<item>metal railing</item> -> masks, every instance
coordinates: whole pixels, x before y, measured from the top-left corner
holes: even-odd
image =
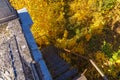
[[[93,67],[98,71],[98,73],[101,75],[102,78],[105,80],[108,80],[108,78],[106,76],[103,72],[96,64],[93,60],[86,57],[76,53],[71,52],[70,50],[67,49],[59,49],[59,51],[65,53],[65,56],[69,57],[70,58],[74,57],[74,59],[71,60],[75,60],[75,61],[73,61],[73,64],[80,64],[80,58],[81,60],[83,59],[83,60],[86,60],[88,62],[88,64],[90,64],[90,62]],[[65,59],[65,57],[62,55],[63,58]],[[61,55],[61,54],[58,54],[58,55]],[[72,61],[70,61],[72,63]],[[69,62],[69,59],[68,62]],[[76,61],[78,61],[76,62]],[[79,66],[79,65],[78,66]]]

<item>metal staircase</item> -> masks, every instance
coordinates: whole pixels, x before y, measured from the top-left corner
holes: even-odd
[[[73,67],[63,59],[59,56],[59,52],[57,48],[53,46],[49,46],[41,50],[43,55],[44,59],[45,60],[49,70],[52,76],[53,80],[75,80],[80,77],[78,77],[79,74],[77,68]]]

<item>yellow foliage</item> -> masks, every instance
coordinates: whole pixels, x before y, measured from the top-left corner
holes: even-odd
[[[88,42],[91,38],[92,37],[91,34],[86,34],[86,36],[85,37]]]
[[[115,61],[117,62],[115,63],[119,63],[120,65],[120,59],[119,59]]]
[[[64,32],[63,38],[65,38],[66,39],[68,35],[68,31],[66,29]]]
[[[84,54],[85,53],[84,42],[83,41],[78,44],[78,45],[73,47],[71,51],[74,52],[81,53],[79,54]]]
[[[116,0],[119,2],[120,2],[120,0]]]
[[[10,0],[10,1],[12,4],[16,9],[20,9],[24,7],[26,7],[28,10],[30,14],[31,15],[34,22],[34,23],[31,29],[33,34],[36,39],[37,37],[37,40],[36,40],[39,45],[38,39],[39,38],[38,37],[43,35],[47,35],[48,39],[50,39],[50,37],[52,38],[56,38],[56,35],[57,37],[59,30],[61,33],[61,30],[64,30],[62,28],[64,24],[64,15],[63,8],[65,8],[61,6],[64,6],[64,2],[62,0],[60,1],[55,2],[51,1],[49,1],[50,5],[49,3],[48,5],[48,1],[40,0],[35,0],[37,1],[31,0],[33,1],[25,0]],[[39,42],[40,40],[42,41],[45,39],[44,41],[46,41],[46,40],[47,39],[43,38],[42,39],[42,40],[41,39],[40,37],[39,40],[40,38]],[[47,40],[47,42],[48,41],[49,41],[51,40]]]
[[[90,27],[91,29],[93,34],[97,33],[95,34],[100,33],[101,33],[103,28],[103,26],[105,23],[104,19],[101,13],[96,12],[94,13],[93,14],[93,20],[92,18],[93,25],[92,23]]]
[[[70,10],[75,14],[70,18],[74,19],[78,19],[76,20],[80,21],[87,18],[85,17],[88,16],[89,13],[90,15],[90,10],[94,9],[92,8],[94,7],[90,7],[94,4],[90,2],[94,2],[94,0],[92,1],[93,0],[84,1],[86,0],[81,0],[79,1],[73,1],[70,5]]]
[[[106,56],[104,55],[105,54],[100,51],[98,51],[95,53],[95,57],[98,63],[102,65],[107,62]]]
[[[45,45],[53,44],[57,46],[62,48],[66,48],[73,52],[77,52],[81,54],[87,54],[87,56],[95,57],[95,60],[99,66],[100,67],[104,69],[102,70],[109,74],[111,72],[112,72],[114,73],[110,75],[113,75],[115,78],[117,70],[116,72],[114,72],[112,71],[110,67],[108,68],[107,69],[109,62],[107,62],[107,58],[103,52],[97,50],[101,50],[101,45],[102,41],[100,40],[106,40],[107,36],[108,38],[108,34],[104,33],[103,30],[109,27],[114,28],[114,24],[118,21],[120,20],[120,8],[119,10],[120,4],[120,0],[73,0],[69,1],[63,0],[35,0],[11,0],[10,1],[15,8],[18,9],[25,7],[27,8],[34,22],[34,23],[31,29],[34,37],[36,41],[39,45],[39,47],[41,47]],[[90,73],[93,73],[91,74],[92,75],[88,74],[90,78],[94,74],[95,69],[92,69]],[[116,45],[117,39],[114,39],[113,41],[115,40],[115,44],[114,42],[112,43]],[[116,63],[120,63],[120,60],[117,60]],[[96,74],[95,76],[99,77],[101,75]],[[107,39],[108,41],[112,41],[112,40],[108,40],[113,37],[109,37],[111,38]],[[115,64],[113,65],[118,69]],[[104,37],[106,37],[104,39],[100,39]],[[94,52],[96,54],[91,54]],[[64,54],[65,58],[67,57]],[[96,46],[95,47],[95,48],[92,47]],[[92,79],[92,78],[89,79],[93,80]],[[100,33],[100,37],[99,35]]]

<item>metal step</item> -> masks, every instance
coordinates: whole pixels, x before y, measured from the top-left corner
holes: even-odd
[[[70,78],[77,74],[77,72],[78,72],[76,68],[74,68],[66,72],[59,77],[54,80],[63,80],[72,79]]]

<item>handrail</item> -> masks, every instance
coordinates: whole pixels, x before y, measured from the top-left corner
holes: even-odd
[[[104,80],[108,80],[106,76],[104,74],[93,61],[94,60],[89,59],[90,63],[92,64],[102,77]]]
[[[34,67],[36,68],[36,72],[39,74],[37,75],[41,78],[38,80],[41,80],[42,77],[42,80],[52,80],[51,74],[50,73],[46,65],[44,59],[43,61],[43,57],[42,54],[38,48],[38,46],[37,46],[32,34],[30,30],[30,28],[33,23],[31,18],[26,8],[22,8],[24,9],[18,10],[19,19],[20,18],[22,30],[23,32],[27,43],[32,57],[35,62],[36,62]]]
[[[98,67],[93,60],[79,54],[74,53],[67,49],[58,49],[61,51],[69,53],[82,58],[91,63],[92,65],[98,72],[102,77],[104,80],[108,80],[108,79],[105,75]]]

